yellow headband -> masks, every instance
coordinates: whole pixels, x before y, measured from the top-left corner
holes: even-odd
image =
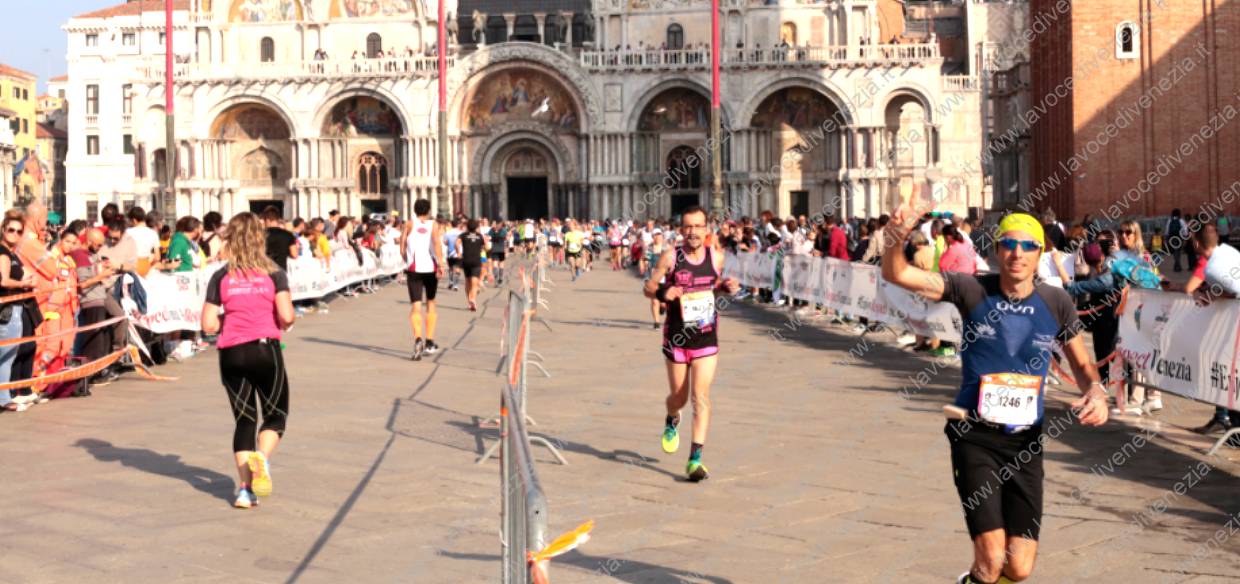
[[[1023,213],[1013,213],[1003,218],[999,224],[997,234],[1000,237],[1009,232],[1018,231],[1025,233],[1031,236],[1045,249],[1045,238],[1043,226],[1033,216]]]

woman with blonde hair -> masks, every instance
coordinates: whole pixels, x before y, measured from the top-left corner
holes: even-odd
[[[281,332],[291,327],[295,318],[287,277],[266,254],[266,231],[256,214],[243,212],[229,220],[223,251],[228,263],[211,277],[202,312],[202,331],[207,334],[217,333],[221,376],[236,420],[233,439],[234,457],[239,477],[239,487],[235,507],[248,509],[258,504],[258,496],[268,496],[272,489],[269,459],[284,433],[289,409],[289,384],[280,345]],[[227,315],[221,324],[221,308]],[[262,424],[259,428],[260,407]]]
[[[1121,223],[1118,232],[1118,242],[1121,253],[1128,253],[1145,263],[1153,272],[1161,277],[1157,267],[1150,253],[1146,250],[1140,225],[1137,221],[1129,219]],[[1150,412],[1156,412],[1163,408],[1161,393],[1157,390],[1147,390],[1144,385],[1128,384],[1129,402]],[[1130,376],[1135,372],[1129,371]],[[1131,369],[1126,364],[1126,368]]]

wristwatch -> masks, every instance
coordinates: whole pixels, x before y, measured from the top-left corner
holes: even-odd
[[[1105,396],[1109,396],[1109,392],[1105,384],[1099,381],[1094,381],[1090,383],[1090,388],[1096,387],[1100,388]]]

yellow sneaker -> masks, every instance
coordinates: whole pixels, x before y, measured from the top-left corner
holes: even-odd
[[[669,454],[674,453],[678,450],[679,444],[679,439],[677,427],[676,425],[667,425],[662,436],[662,449]]]
[[[269,465],[266,457],[260,452],[256,451],[250,453],[248,460],[248,465],[252,475],[250,487],[256,496],[265,497],[270,495],[273,489]]]

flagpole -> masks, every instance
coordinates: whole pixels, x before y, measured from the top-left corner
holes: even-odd
[[[167,188],[166,192],[157,189],[155,205],[161,214],[166,213],[166,207],[169,196],[175,205],[176,180],[178,172],[175,139],[175,125],[173,71],[174,58],[173,47],[173,0],[165,0],[165,94],[166,126],[165,161]]]
[[[447,51],[445,13],[445,0],[438,0],[438,7],[437,46],[438,68],[438,117],[439,169],[440,187],[437,201],[439,214],[444,217],[451,217],[449,198],[448,165],[447,102],[447,61],[446,57]]]
[[[711,110],[711,126],[712,192],[711,207],[712,213],[722,216],[723,212],[723,202],[721,178],[721,147],[720,143],[721,125],[720,74],[720,57],[719,0],[712,0],[711,29],[711,77],[712,81]]]

